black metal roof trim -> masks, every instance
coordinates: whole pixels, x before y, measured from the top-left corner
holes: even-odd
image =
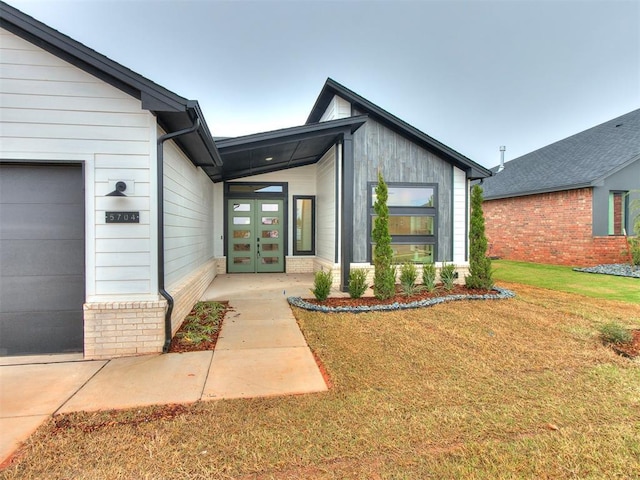
[[[201,126],[196,135],[202,143],[198,148],[186,139],[181,139],[176,141],[189,157],[201,155],[205,152],[210,158],[191,159],[195,162],[221,164],[221,159],[197,101],[189,100],[161,86],[60,32],[5,3],[0,1],[0,26],[26,40],[106,82],[141,101],[143,108],[156,114],[161,127],[171,132],[176,118],[166,114],[178,114],[181,118],[180,123],[184,125],[192,124],[195,117],[200,119]]]
[[[334,95],[338,95],[351,103],[352,108],[364,110],[368,114],[427,149],[441,155],[467,173],[467,177],[471,179],[477,179],[491,176],[491,171],[419,130],[332,79],[328,78],[307,119],[307,123],[318,122],[326,110]]]
[[[367,115],[360,115],[358,116],[292,127],[266,132],[231,138],[216,141],[216,146],[225,153],[253,148],[256,144],[265,145],[282,143],[283,140],[290,141],[298,141],[307,138],[320,135],[324,133],[330,134],[333,130],[349,127],[350,132],[352,133],[365,123],[368,117]]]

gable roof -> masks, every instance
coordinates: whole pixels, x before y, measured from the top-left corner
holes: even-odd
[[[333,79],[328,78],[309,115],[307,123],[319,122],[334,96],[337,95],[348,101],[359,113],[365,114],[424,148],[432,152],[466,172],[468,179],[478,179],[490,176],[491,172],[487,169],[407,123],[340,84]]]
[[[222,161],[218,152],[199,105],[196,100],[189,100],[174,93],[114,61],[1,1],[0,3],[0,27],[5,29],[140,100],[143,108],[155,114],[159,125],[168,133],[191,127],[197,118],[200,122],[200,126],[196,132],[179,137],[174,140],[195,165],[221,165]]]
[[[482,185],[485,199],[494,199],[543,193],[594,186],[609,176],[632,163],[640,160],[640,109],[638,109],[505,163],[505,169],[498,173],[497,167],[493,168],[494,176],[483,180]]]

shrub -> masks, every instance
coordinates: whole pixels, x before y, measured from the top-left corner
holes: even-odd
[[[423,286],[428,292],[432,292],[435,290],[436,276],[436,269],[434,263],[425,263],[423,265],[422,276]]]
[[[323,301],[327,299],[330,293],[333,281],[331,271],[326,272],[321,270],[316,272],[314,278],[314,289],[310,290],[318,301]]]
[[[389,232],[389,211],[387,206],[388,190],[381,173],[378,173],[378,183],[376,187],[376,201],[374,205],[374,210],[377,216],[375,220],[374,227],[372,234],[372,239],[375,244],[373,252],[375,273],[374,274],[374,295],[379,299],[387,299],[395,296],[395,268],[392,264],[393,258],[393,251],[391,247],[391,236]]]
[[[407,262],[401,265],[399,279],[403,292],[406,296],[410,296],[416,292],[418,288],[416,284],[417,277],[418,275],[416,267],[413,263]]]
[[[491,289],[494,285],[492,277],[491,262],[487,255],[487,250],[488,242],[485,233],[485,222],[482,207],[483,198],[482,194],[483,190],[480,186],[476,185],[472,188],[471,195],[471,212],[469,236],[470,251],[469,264],[469,274],[465,279],[466,286],[470,288],[478,288]]]
[[[448,291],[452,290],[456,276],[456,268],[454,264],[448,264],[444,261],[440,270],[440,279],[443,284],[444,288]]]
[[[602,340],[607,344],[621,344],[631,342],[633,338],[631,332],[619,324],[615,322],[610,322],[605,324],[601,325],[599,329]]]
[[[366,283],[367,273],[366,269],[359,268],[355,268],[350,270],[349,277],[349,294],[351,298],[360,298],[364,293],[368,287],[368,284]]]

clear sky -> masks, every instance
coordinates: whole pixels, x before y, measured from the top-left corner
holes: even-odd
[[[482,165],[490,167],[499,163],[499,145],[506,145],[507,161],[640,107],[640,0],[574,0],[326,1],[102,0],[6,0],[9,4],[184,97],[199,101],[214,136],[236,136],[303,124],[327,77],[331,78]]]

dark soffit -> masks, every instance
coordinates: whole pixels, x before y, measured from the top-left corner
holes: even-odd
[[[214,168],[208,167],[204,169],[213,181],[218,181],[236,179],[256,174],[273,172],[315,163],[345,134],[354,132],[368,120],[366,115],[365,115],[311,124],[217,141],[216,145],[223,161],[223,166]]]

